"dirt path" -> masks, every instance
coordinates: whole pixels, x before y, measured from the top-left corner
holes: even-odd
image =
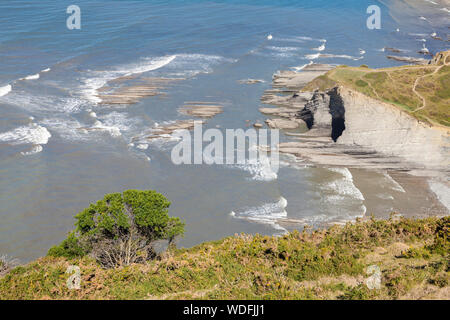
[[[450,64],[446,62],[447,58],[447,55],[444,59],[444,64],[436,68],[432,73],[421,76],[416,79],[413,87],[412,90],[422,101],[423,102],[422,106],[414,110],[413,112],[416,112],[425,108],[426,108],[426,100],[421,94],[417,92],[416,88],[419,82],[419,81],[428,76],[434,75],[435,74],[441,70],[444,67],[449,65]]]

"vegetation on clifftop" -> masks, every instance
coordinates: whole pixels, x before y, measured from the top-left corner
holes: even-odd
[[[163,195],[155,191],[128,190],[123,193],[106,194],[103,199],[83,210],[75,216],[76,222],[76,228],[60,245],[50,248],[48,256],[74,258],[89,255],[104,267],[114,267],[128,265],[134,263],[141,263],[153,259],[156,255],[154,248],[154,241],[165,239],[171,244],[176,237],[184,233],[184,224],[177,217],[169,217],[168,210],[170,203]]]
[[[100,267],[96,261],[88,256],[75,258],[57,257],[47,257],[14,269],[0,279],[0,299],[234,299],[370,299],[431,298],[450,299],[449,287],[450,251],[448,239],[450,224],[450,217],[417,220],[401,218],[397,219],[360,221],[342,226],[335,226],[327,230],[294,232],[282,237],[239,235],[218,241],[204,243],[189,249],[179,249],[171,248],[154,259],[144,263],[106,269]],[[66,284],[69,276],[66,271],[71,264],[81,268],[81,289],[69,290]],[[380,270],[380,288],[369,289],[365,280],[370,276],[367,271]]]
[[[430,64],[426,65],[393,67],[394,68],[371,69],[364,65],[357,67],[340,66],[317,78],[304,87],[301,91],[312,91],[317,89],[324,91],[338,85],[344,85],[371,97],[391,104],[397,107],[418,119],[428,123],[450,126],[450,50],[437,54]]]

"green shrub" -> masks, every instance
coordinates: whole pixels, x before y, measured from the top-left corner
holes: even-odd
[[[168,210],[170,203],[163,195],[155,191],[128,190],[123,193],[106,194],[103,199],[83,210],[75,216],[76,222],[76,229],[59,245],[51,248],[48,253],[49,256],[72,258],[91,254],[103,265],[107,267],[113,267],[117,265],[126,265],[147,260],[155,256],[152,243],[156,240],[166,239],[171,245],[175,238],[184,233],[184,225],[179,218],[169,217]]]
[[[403,258],[412,259],[417,259],[419,258],[428,259],[431,257],[431,253],[425,248],[424,247],[420,247],[418,248],[412,248],[403,253],[402,256]]]
[[[63,242],[59,245],[51,247],[48,252],[48,256],[59,257],[65,257],[70,259],[83,256],[87,253],[85,251],[79,243],[79,239],[78,239],[73,231],[68,236],[68,238],[62,241]]]
[[[450,218],[448,216],[438,220],[435,234],[434,243],[427,248],[434,253],[439,254],[444,256],[450,254],[450,245],[448,237],[450,230]]]

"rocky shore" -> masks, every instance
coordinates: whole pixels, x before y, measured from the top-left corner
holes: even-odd
[[[429,189],[426,181],[438,181],[445,190],[450,190],[448,179],[450,172],[450,130],[442,126],[432,126],[413,117],[396,106],[374,98],[340,84],[332,85],[326,90],[307,91],[301,90],[315,78],[315,82],[327,86],[327,78],[322,76],[333,67],[330,66],[312,64],[300,72],[279,72],[273,79],[273,90],[267,90],[261,99],[262,103],[276,106],[269,108],[265,107],[260,109],[263,114],[278,118],[266,120],[271,128],[289,129],[300,128],[300,124],[304,124],[303,130],[299,129],[295,132],[285,132],[289,140],[279,144],[279,152],[292,155],[314,165],[353,168],[397,172],[398,180],[411,181],[411,175],[415,176],[416,184],[426,186],[424,192],[430,195],[429,200],[438,198]],[[449,212],[441,204],[440,212]]]

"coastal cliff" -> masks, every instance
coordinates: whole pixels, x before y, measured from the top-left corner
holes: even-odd
[[[317,65],[306,66],[301,72],[281,72],[274,77],[274,85],[284,96],[272,91],[266,92],[262,99],[263,103],[275,105],[277,108],[260,108],[262,113],[283,118],[296,122],[303,121],[309,129],[306,133],[288,133],[292,141],[280,143],[280,152],[292,154],[317,164],[384,169],[421,170],[428,172],[447,172],[450,165],[450,128],[448,124],[450,117],[450,100],[448,82],[450,78],[450,51],[438,53],[426,66],[408,66],[380,69],[371,69],[366,66],[356,67],[341,66],[334,68]],[[280,90],[283,84],[286,90]],[[310,80],[312,74],[316,76]],[[293,84],[299,84],[296,88]]]
[[[310,129],[315,129],[322,137],[328,135],[330,139],[326,142],[330,144],[334,141],[339,146],[353,147],[361,151],[366,150],[365,157],[370,153],[378,153],[377,158],[390,157],[397,157],[406,167],[441,170],[447,170],[450,164],[450,129],[429,126],[387,103],[374,99],[363,94],[343,86],[337,86],[326,92],[316,92],[313,96],[297,114],[299,118],[305,121]]]
[[[441,169],[447,169],[450,165],[450,131],[442,128],[431,127],[421,122],[402,111],[386,103],[375,100],[360,93],[343,87],[339,87],[332,91],[332,95],[337,95],[343,105],[336,105],[330,104],[330,114],[335,109],[342,110],[340,114],[345,115],[345,129],[337,140],[339,144],[359,145],[371,148],[383,154],[400,157],[409,162],[422,165],[426,168]]]

